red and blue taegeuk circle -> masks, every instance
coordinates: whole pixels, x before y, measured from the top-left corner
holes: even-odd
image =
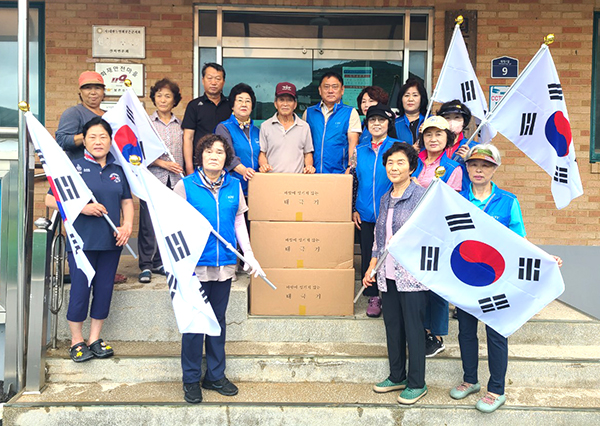
[[[494,248],[489,245],[479,241],[471,240],[465,240],[457,245],[452,252],[450,260],[451,269],[457,278],[464,283],[471,286],[480,287],[486,286],[494,283],[501,277],[505,269],[505,262],[503,256]]]
[[[568,120],[564,115],[562,111],[557,111],[548,118],[545,127],[545,134],[548,141],[554,149],[559,157],[564,157],[568,155],[572,140],[571,126]]]
[[[138,143],[138,139],[132,129],[128,125],[124,125],[118,129],[114,136],[115,143],[116,143],[123,155],[125,159],[129,162],[129,158],[132,154],[140,157],[142,157],[142,152],[140,147]]]

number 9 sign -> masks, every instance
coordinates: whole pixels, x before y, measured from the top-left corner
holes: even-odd
[[[496,58],[491,61],[491,78],[501,78],[505,79],[510,78],[516,78],[518,74],[519,63],[517,59],[505,56],[504,57]]]

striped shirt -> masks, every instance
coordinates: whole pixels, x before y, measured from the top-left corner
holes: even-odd
[[[183,154],[183,131],[181,127],[181,121],[172,113],[170,123],[165,124],[159,117],[156,111],[149,117],[154,127],[177,163],[183,167],[184,163]],[[170,177],[171,189],[181,179],[180,175],[169,171],[159,166],[151,166],[147,168],[165,185]],[[164,154],[158,158],[165,161],[172,161],[167,154]]]

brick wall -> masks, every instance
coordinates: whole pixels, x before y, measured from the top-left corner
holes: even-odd
[[[444,57],[444,17],[447,10],[478,10],[477,70],[481,85],[487,94],[490,85],[510,85],[513,80],[489,79],[491,58],[507,55],[520,59],[520,72],[542,44],[544,35],[553,32],[557,40],[551,47],[566,98],[585,194],[564,210],[556,211],[550,191],[550,177],[500,135],[495,141],[503,155],[503,163],[495,178],[499,185],[517,194],[521,203],[530,241],[541,244],[596,245],[600,234],[600,168],[589,163],[593,10],[600,10],[600,0],[487,0],[457,3],[449,0],[298,0],[268,0],[246,1],[223,1],[223,4],[339,8],[374,7],[383,8],[434,7],[434,83],[437,79]],[[47,0],[46,8],[46,125],[51,132],[55,132],[61,112],[77,103],[77,77],[81,71],[93,69],[95,60],[91,56],[91,25],[137,25],[146,27],[146,59],[132,62],[146,64],[146,94],[155,80],[167,76],[180,83],[184,100],[174,113],[182,117],[186,103],[192,98],[193,24],[193,6],[191,0],[107,0],[100,2],[89,0]],[[148,97],[142,99],[150,113],[153,109]]]

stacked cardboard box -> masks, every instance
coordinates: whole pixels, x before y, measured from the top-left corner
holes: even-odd
[[[348,175],[327,175],[279,174],[256,174],[249,184],[249,218],[251,222],[251,241],[254,253],[268,277],[278,288],[275,292],[259,278],[252,278],[250,288],[250,313],[256,315],[352,315],[354,286],[353,247],[354,232],[351,217],[352,189],[352,177]]]

